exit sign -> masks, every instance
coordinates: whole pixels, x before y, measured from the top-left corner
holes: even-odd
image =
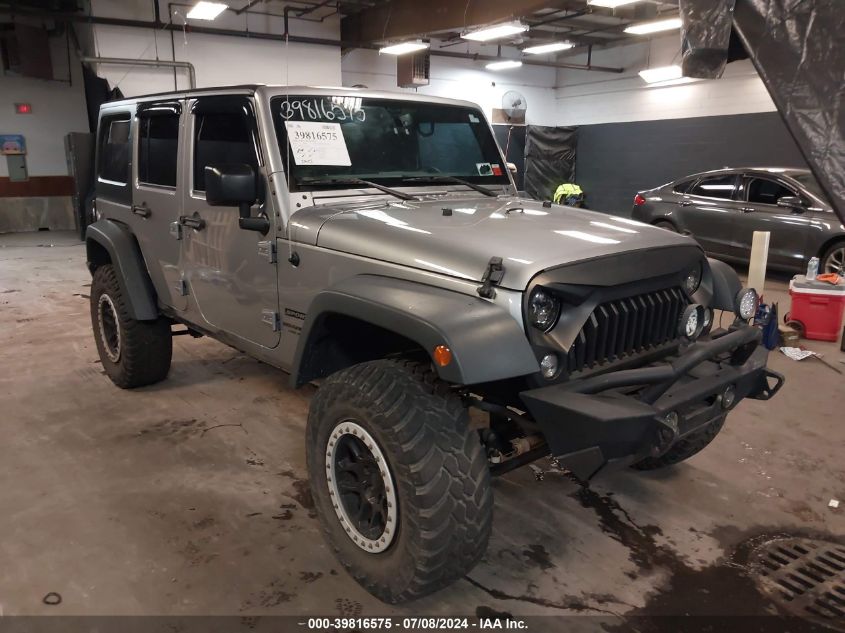
[[[32,114],[32,109],[31,104],[27,103],[15,103],[15,109],[17,114]]]

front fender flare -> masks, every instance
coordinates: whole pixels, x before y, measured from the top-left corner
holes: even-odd
[[[330,314],[339,314],[355,318],[403,336],[415,342],[430,355],[437,345],[447,345],[452,353],[452,362],[445,367],[436,367],[440,378],[454,384],[478,384],[539,372],[539,366],[525,334],[517,322],[505,310],[489,301],[441,288],[405,280],[373,275],[359,275],[345,280],[319,293],[312,302],[303,325],[294,360],[291,379],[292,385],[299,386],[315,377],[315,369],[309,365],[309,351],[322,318]]]
[[[736,296],[742,288],[742,285],[737,274],[732,267],[725,263],[715,259],[707,258],[712,278],[712,295],[710,307],[721,310],[727,311],[733,313],[735,310],[735,304]]]
[[[93,272],[96,266],[95,244],[105,249],[116,271],[120,285],[132,318],[140,321],[157,319],[159,314],[155,292],[138,245],[133,235],[123,224],[107,219],[101,219],[86,228],[86,246],[89,269]]]

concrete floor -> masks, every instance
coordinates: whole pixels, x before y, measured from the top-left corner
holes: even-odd
[[[284,375],[214,341],[177,337],[170,379],[158,385],[130,392],[115,388],[102,371],[91,335],[84,248],[69,234],[0,235],[0,568],[0,614],[149,614],[470,615],[506,612],[519,616],[543,614],[751,614],[772,612],[772,604],[749,588],[741,554],[754,539],[780,533],[801,533],[842,541],[845,530],[845,502],[837,511],[827,507],[831,497],[845,501],[845,377],[813,359],[798,363],[772,352],[770,366],[787,375],[787,384],[774,402],[744,401],[708,450],[676,468],[654,473],[620,472],[602,476],[587,490],[554,473],[539,481],[526,468],[496,480],[495,530],[485,559],[469,576],[446,591],[405,607],[388,607],[368,595],[341,570],[319,534],[305,478],[303,431],[312,388],[290,391]],[[806,342],[845,371],[838,345]],[[766,295],[786,306],[784,278],[772,283]],[[51,590],[62,595],[60,606],[46,606],[41,599]]]

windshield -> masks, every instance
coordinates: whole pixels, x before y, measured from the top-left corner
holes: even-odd
[[[419,102],[348,96],[290,96],[272,98],[271,108],[279,146],[290,174],[292,189],[349,188],[355,179],[366,180],[390,186],[419,185],[430,179],[432,183],[456,182],[454,177],[478,185],[511,184],[496,142],[481,112],[475,108]]]
[[[821,200],[826,200],[826,197],[816,179],[810,172],[806,173],[802,173],[792,174],[793,179],[795,180],[812,194]]]

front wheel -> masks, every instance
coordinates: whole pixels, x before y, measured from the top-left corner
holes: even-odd
[[[341,563],[359,584],[384,602],[397,603],[419,598],[451,584],[472,569],[486,549],[491,529],[493,504],[487,460],[477,435],[468,429],[468,415],[459,398],[440,382],[428,366],[404,361],[382,360],[359,364],[330,376],[319,388],[312,402],[307,425],[307,460],[312,493],[324,535]]]

